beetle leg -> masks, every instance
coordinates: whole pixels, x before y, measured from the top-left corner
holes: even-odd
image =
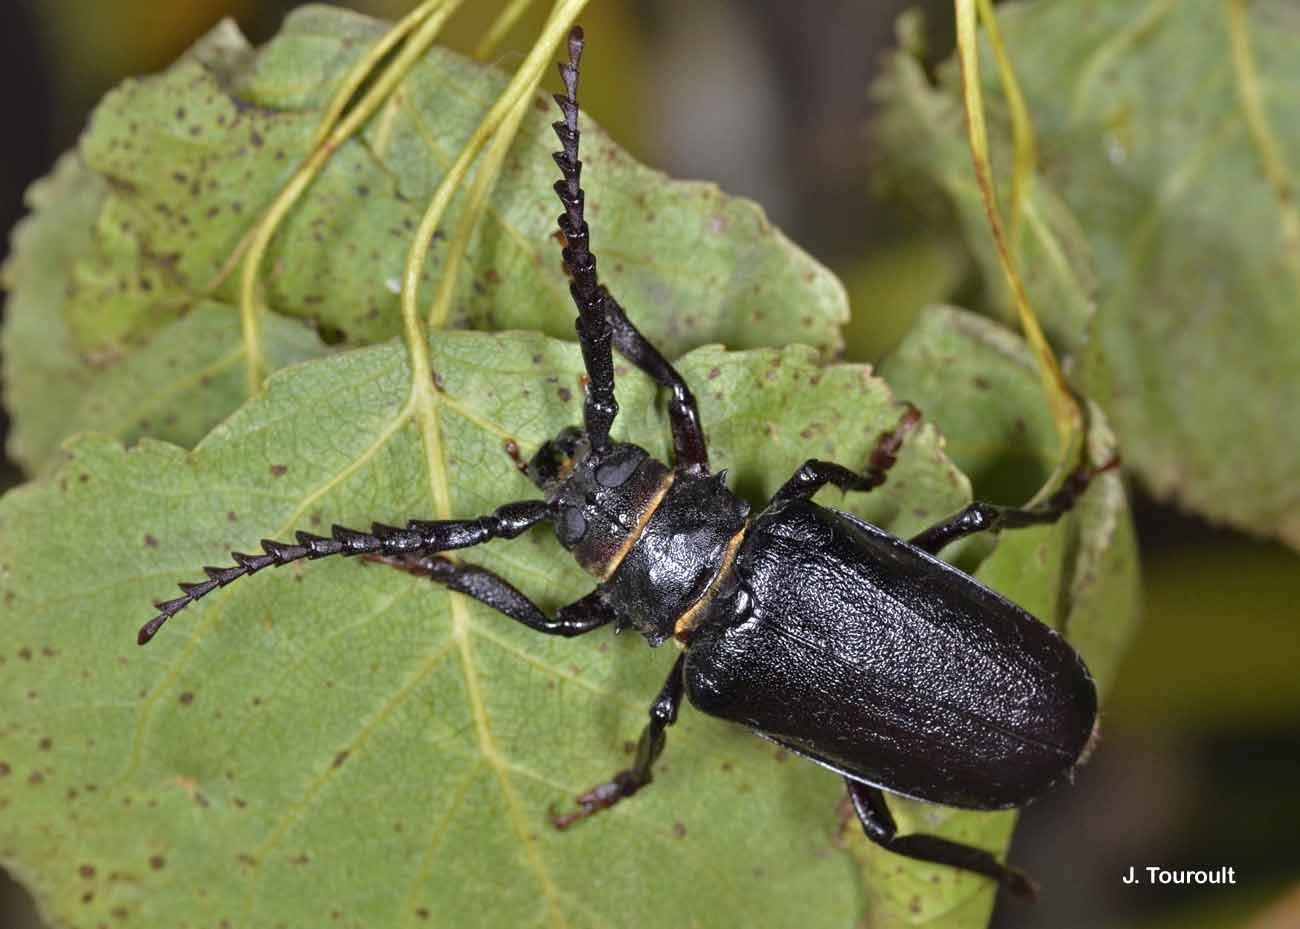
[[[909,404],[894,428],[881,433],[863,472],[857,472],[836,463],[814,459],[808,459],[780,489],[773,498],[774,503],[797,499],[809,499],[828,482],[843,491],[869,491],[884,483],[888,472],[894,465],[904,440],[920,420],[921,412]]]
[[[707,446],[695,399],[685,380],[648,339],[631,322],[622,308],[602,285],[605,299],[606,314],[612,330],[614,347],[628,360],[662,387],[671,391],[668,411],[672,433],[675,465],[689,472],[702,475],[708,473]]]
[[[686,653],[683,651],[674,664],[664,685],[649,710],[650,720],[640,736],[633,767],[619,772],[610,781],[596,786],[576,798],[579,807],[577,811],[561,815],[552,811],[551,820],[556,829],[563,830],[632,795],[652,781],[652,766],[662,752],[666,742],[665,729],[676,721],[684,690],[684,661]]]
[[[978,501],[972,503],[956,514],[928,528],[909,540],[910,544],[934,554],[958,539],[981,532],[1024,527],[1031,525],[1053,523],[1072,508],[1095,476],[1118,465],[1117,457],[1099,468],[1086,461],[1069,474],[1060,488],[1040,505],[1028,508],[1005,507]]]
[[[1034,899],[1038,888],[1025,874],[1001,863],[988,851],[927,834],[897,835],[897,827],[880,789],[845,778],[849,799],[868,839],[889,851],[914,859],[948,866],[986,876],[997,881],[1018,896]]]
[[[364,559],[387,565],[445,586],[452,590],[469,596],[537,632],[568,637],[578,636],[602,627],[615,620],[615,615],[604,602],[599,589],[576,601],[559,609],[554,617],[547,616],[540,608],[508,582],[494,573],[473,565],[453,563],[447,559],[430,555],[406,555],[390,556],[376,555]]]

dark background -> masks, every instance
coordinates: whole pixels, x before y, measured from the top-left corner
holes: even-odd
[[[1026,810],[1010,858],[1048,880],[1036,907],[1001,900],[993,924],[999,927],[1300,927],[1300,569],[1295,552],[1208,526],[1154,503],[1134,489],[1144,573],[1144,623],[1104,710],[1105,739],[1073,786]],[[857,314],[870,307],[872,316],[851,329],[849,357],[874,361],[892,345],[923,300],[979,301],[971,267],[955,238],[871,197],[868,84],[893,40],[893,20],[906,3],[825,0],[814,8],[770,0],[701,3],[688,0],[600,0],[582,18],[593,41],[584,60],[584,105],[635,156],[676,176],[713,179],[725,190],[757,199],[779,226],[843,277]],[[88,4],[79,0],[8,0],[0,10],[0,96],[6,140],[0,158],[0,229],[8,229],[23,214],[22,191],[75,141],[94,102],[123,77],[164,67],[222,16],[234,16],[254,43],[268,39],[291,4],[274,0],[196,0],[176,5],[140,0]],[[1232,887],[1128,888],[1119,880],[1129,866],[1235,868],[1239,883]],[[0,872],[0,927],[40,927],[29,897]],[[448,27],[447,43],[468,50],[497,5],[472,2]],[[928,0],[931,51],[937,61],[951,50],[951,3]],[[539,4],[498,53],[502,67],[513,68],[547,5]],[[410,4],[396,0],[360,0],[348,6],[382,16],[401,15]],[[7,488],[23,477],[6,461],[0,479]]]

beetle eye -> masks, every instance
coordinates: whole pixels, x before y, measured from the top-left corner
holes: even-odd
[[[595,476],[598,483],[607,488],[616,488],[623,485],[636,471],[644,456],[635,448],[624,448],[605,460],[596,470]]]
[[[561,513],[555,524],[557,537],[563,546],[570,547],[576,545],[585,535],[587,528],[587,522],[581,511],[575,507],[567,507]]]

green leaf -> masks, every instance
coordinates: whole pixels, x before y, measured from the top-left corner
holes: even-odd
[[[34,471],[56,462],[58,445],[69,435],[91,429],[129,442],[149,434],[187,445],[195,443],[217,422],[245,400],[244,348],[237,315],[230,306],[199,298],[182,317],[166,322],[148,344],[134,350],[86,357],[77,345],[64,310],[77,298],[70,294],[69,270],[96,245],[95,218],[103,207],[106,191],[104,181],[89,171],[74,153],[61,157],[51,175],[33,185],[27,196],[34,213],[14,230],[14,251],[3,272],[10,290],[3,339],[7,402],[11,420],[9,454]],[[265,333],[265,349],[274,368],[318,356],[326,350],[311,331],[290,320],[271,315]]]
[[[199,441],[212,426],[245,400],[246,382],[243,366],[245,351],[237,317],[228,306],[200,300],[184,316],[166,325],[150,342],[146,351],[132,353],[96,377],[93,390],[85,391],[75,408],[64,412],[64,429],[69,435],[87,431],[110,435],[129,442],[144,436],[165,435],[169,441],[191,446]],[[274,316],[267,321],[264,342],[270,364],[275,368],[320,356],[323,348],[311,331]]]
[[[0,504],[0,578],[12,643],[0,670],[7,721],[0,733],[0,849],[56,925],[107,921],[117,913],[142,924],[325,925],[510,925],[644,925],[647,912],[664,924],[848,926],[861,908],[855,871],[834,846],[839,779],[814,765],[775,757],[771,744],[688,710],[673,731],[653,789],[566,834],[550,829],[546,812],[620,768],[673,655],[648,651],[636,636],[553,641],[463,598],[386,568],[336,558],[257,576],[218,592],[176,618],[146,650],[134,646],[135,630],[174,582],[290,529],[433,516],[433,487],[446,485],[454,515],[480,514],[508,500],[537,497],[505,449],[513,440],[524,455],[580,415],[582,365],[576,347],[533,334],[464,333],[436,335],[430,342],[439,383],[431,435],[411,415],[405,350],[388,344],[289,368],[191,452],[146,439],[128,451],[109,439],[83,438],[52,477],[12,492]],[[861,463],[901,410],[863,366],[820,367],[811,347],[731,353],[708,347],[683,358],[682,371],[697,388],[715,466],[731,468],[735,484],[760,502],[810,454]],[[870,495],[825,494],[825,501],[906,533],[933,521],[966,500],[966,482],[944,456],[929,425],[912,434],[887,485]],[[501,572],[550,610],[591,588],[547,530],[475,550],[469,560]],[[650,383],[620,366],[618,432],[666,455],[668,431]]]
[[[1015,325],[1018,316],[994,244],[980,190],[975,181],[961,95],[959,71],[955,60],[942,67],[940,87],[935,89],[919,61],[905,50],[890,56],[886,68],[871,89],[879,107],[874,133],[883,152],[876,181],[883,189],[917,204],[932,217],[931,225],[956,228],[977,260],[994,309],[1007,323]],[[1085,343],[1087,326],[1095,308],[1096,274],[1085,232],[1050,185],[1034,182],[1025,192],[1020,236],[1016,240],[1019,273],[1045,330],[1064,350],[1075,351]],[[995,168],[1009,168],[1011,163],[1010,130],[1003,97],[986,98],[989,139]],[[997,180],[1004,215],[1008,215],[1009,172],[1002,172]],[[918,11],[900,16],[899,34],[914,28]],[[980,57],[989,70],[988,81],[996,80],[994,56],[985,48]],[[985,86],[985,95],[996,94],[995,87]]]
[[[1214,520],[1300,546],[1300,494],[1294,476],[1300,468],[1300,405],[1300,219],[1292,192],[1300,159],[1300,123],[1291,96],[1300,60],[1300,11],[1288,0],[1236,3],[1103,1],[1001,5],[999,20],[1038,132],[1040,170],[1027,201],[1020,263],[1037,306],[1059,344],[1077,355],[1087,388],[1109,413],[1126,465],[1137,471],[1151,491]],[[878,91],[888,105],[880,132],[898,185],[939,192],[955,212],[996,296],[1002,286],[963,150],[956,68],[944,68],[937,89],[927,84],[915,61],[898,55]],[[988,54],[984,84],[998,166],[1009,167],[1007,110]],[[1240,16],[1242,43],[1231,42],[1233,17]]]
[[[406,350],[389,343],[288,367],[190,453],[143,436],[189,442],[240,402],[238,379],[224,380],[240,343],[225,262],[306,145],[323,99],[378,27],[358,17],[309,8],[256,56],[230,28],[218,31],[164,76],[128,84],[104,103],[76,161],[57,172],[12,266],[9,346],[50,348],[37,365],[11,367],[26,461],[49,461],[69,422],[110,429],[135,447],[96,437],[73,442],[57,472],[0,500],[0,586],[15,646],[0,666],[8,722],[0,732],[0,853],[55,923],[294,925],[644,925],[647,912],[667,925],[851,925],[868,901],[875,922],[982,926],[994,896],[988,881],[867,850],[855,824],[844,838],[866,870],[838,850],[838,779],[734,728],[688,711],[673,731],[653,789],[565,835],[550,830],[546,812],[621,767],[672,658],[630,636],[551,642],[463,598],[389,570],[336,558],[244,580],[185,612],[145,651],[132,644],[149,602],[227,553],[300,528],[483,513],[508,500],[537,497],[506,451],[511,442],[525,455],[580,415],[582,367],[576,348],[536,334],[435,334],[433,415],[416,416]],[[779,350],[697,348],[678,363],[700,398],[714,466],[731,468],[732,486],[759,505],[810,455],[858,465],[901,412],[883,383],[858,366],[819,367],[844,315],[840,284],[768,226],[755,206],[639,168],[586,125],[589,201],[603,270],[638,324],[672,356],[715,339],[740,348],[808,342]],[[304,318],[357,345],[397,330],[390,274],[406,252],[401,229],[504,82],[497,75],[438,52],[416,72],[358,143],[344,148],[289,218],[267,262],[268,340],[283,339],[274,366],[326,351]],[[458,325],[571,335],[572,314],[554,252],[548,103],[538,100],[475,241],[453,311]],[[1004,593],[1062,619],[1100,667],[1113,643],[1085,638],[1103,623],[1051,610],[1059,602],[1125,607],[1122,497],[1080,504],[1104,509],[1113,535],[1085,528],[1052,535],[1042,558],[994,579]],[[961,506],[969,491],[930,423],[911,435],[887,485],[871,494],[819,498],[906,536]],[[592,587],[545,530],[471,553],[551,610]],[[668,431],[654,389],[620,362],[618,434],[666,457]],[[899,823],[1002,849],[1012,820],[899,802]],[[925,359],[896,367],[901,380],[969,376]],[[1018,387],[998,401],[998,422],[1028,415],[1030,391]],[[959,395],[917,398],[942,423]],[[972,544],[962,556],[973,566],[988,549]],[[176,163],[185,181],[155,167]]]
[[[211,350],[213,360],[238,350],[236,249],[308,152],[325,105],[347,71],[381,34],[385,24],[334,8],[306,7],[289,16],[280,34],[255,53],[230,23],[220,27],[161,75],[127,81],[101,102],[72,162],[32,192],[36,215],[15,239],[6,341],[6,378],[13,387],[11,452],[31,469],[39,469],[71,430],[63,414],[97,393],[112,370],[136,361],[131,375],[164,379],[154,341],[200,307],[223,308],[232,319],[229,335]],[[443,173],[507,82],[501,73],[436,48],[416,67],[362,134],[337,151],[280,228],[263,267],[269,362],[276,366],[329,350],[314,343],[314,331],[351,345],[379,342],[400,332],[397,290],[412,232]],[[593,123],[583,121],[583,179],[603,277],[669,358],[709,342],[740,348],[805,343],[831,354],[841,345],[837,327],[847,319],[847,301],[839,281],[769,224],[757,204],[723,195],[712,184],[677,182],[634,162]],[[529,329],[571,339],[573,314],[555,241],[554,103],[541,95],[524,124],[474,239],[452,305],[452,326],[486,330]],[[243,395],[232,392],[223,400],[208,397],[201,412],[180,392],[139,433],[187,444],[235,408]],[[443,272],[444,241],[438,239],[424,275],[425,293]],[[443,229],[455,228],[461,209],[453,204]],[[48,406],[42,399],[57,394],[65,403]],[[171,417],[186,428],[161,427]]]

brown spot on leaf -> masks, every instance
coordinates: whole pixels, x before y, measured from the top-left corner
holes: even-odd
[[[165,859],[160,855],[154,855],[149,858],[149,865],[154,870],[161,870],[165,865]]]
[[[158,548],[158,542],[157,538],[148,533],[146,533],[143,538],[144,544],[149,548]]]
[[[286,465],[275,464],[270,467],[270,472],[273,477],[279,477],[284,475],[288,469]]]
[[[333,768],[340,768],[346,761],[351,753],[347,750],[342,750],[336,754],[333,760],[332,765]]]
[[[181,693],[178,698],[179,702],[183,705],[188,706],[192,704],[195,696],[193,692],[186,691]]]

